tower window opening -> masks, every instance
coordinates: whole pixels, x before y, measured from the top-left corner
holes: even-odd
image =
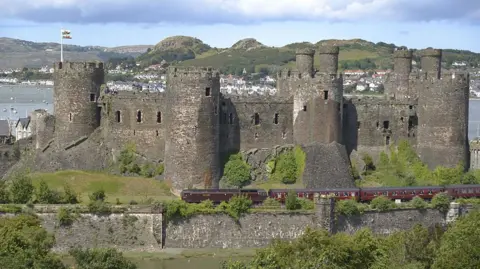
[[[255,113],[254,116],[254,123],[255,125],[259,125],[260,123],[260,118],[258,113]]]
[[[284,130],[282,133],[282,138],[285,139],[286,139],[286,133]]]
[[[275,113],[274,120],[274,124],[278,124],[279,114],[277,113]]]
[[[409,109],[413,109],[413,106],[411,105],[409,105]]]
[[[323,91],[324,95],[323,96],[324,100],[327,100],[328,98],[328,90]]]
[[[162,116],[161,112],[157,112],[157,117],[156,121],[157,123],[161,123],[162,121]]]
[[[360,130],[361,125],[360,121],[357,121],[357,129]]]
[[[377,120],[376,125],[376,127],[379,128],[379,122]]]
[[[303,107],[303,111],[307,111],[307,106],[305,104]]]
[[[159,131],[157,129],[156,131],[156,135],[158,138],[159,134]]]
[[[389,127],[389,121],[384,121],[383,123],[383,127],[384,129],[388,129]]]
[[[72,113],[69,113],[69,121],[72,122]]]
[[[116,111],[115,114],[117,124],[118,123],[122,122],[121,121],[121,112],[120,111]]]
[[[386,136],[386,142],[385,140],[386,145],[389,145],[390,143],[390,136]]]
[[[259,136],[258,133],[255,133],[254,137],[256,138],[254,139],[258,139]]]
[[[90,95],[90,100],[91,102],[95,102],[96,100],[96,95],[92,93]]]
[[[401,122],[404,122],[404,118],[402,117],[400,118]]]
[[[137,111],[137,117],[136,121],[139,123],[143,122],[142,121],[142,113],[139,109],[139,111]]]
[[[135,137],[136,132],[137,131],[133,130],[133,134]]]
[[[233,124],[233,113],[230,113],[229,116],[229,124]]]
[[[214,107],[214,114],[217,115],[218,113],[218,109],[216,105]]]
[[[211,94],[211,88],[210,87],[206,87],[205,92],[205,96],[210,96]]]

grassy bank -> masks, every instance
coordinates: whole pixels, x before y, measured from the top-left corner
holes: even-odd
[[[51,189],[55,189],[62,190],[66,183],[78,194],[82,202],[86,203],[89,201],[88,196],[94,192],[103,189],[107,197],[107,202],[116,203],[117,199],[122,203],[126,204],[135,201],[140,204],[155,200],[161,201],[175,199],[175,197],[170,192],[169,187],[165,183],[155,179],[138,177],[124,177],[98,172],[91,172],[67,170],[68,171],[60,171],[53,173],[34,173],[30,175],[36,188],[43,179]]]
[[[183,268],[187,269],[191,268],[200,269],[204,269],[219,268],[220,263],[225,260],[247,260],[252,258],[255,253],[255,249],[165,249],[164,251],[155,253],[143,252],[127,252],[123,255],[135,263],[136,263],[139,269],[172,269]],[[62,255],[62,260],[67,264],[73,264],[73,258],[66,254]]]

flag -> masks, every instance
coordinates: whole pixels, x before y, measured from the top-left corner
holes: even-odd
[[[72,39],[71,35],[69,34],[71,34],[70,30],[61,30],[62,38],[63,39]]]

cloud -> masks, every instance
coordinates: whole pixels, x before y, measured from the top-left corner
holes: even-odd
[[[311,20],[344,21],[432,21],[436,20],[461,21],[480,24],[480,0],[294,0],[156,0],[7,0],[0,0],[0,17],[42,23],[76,23],[80,24],[97,23],[137,23],[144,24],[167,23],[198,24],[214,24],[218,23],[239,24],[255,23],[273,21],[307,21]]]

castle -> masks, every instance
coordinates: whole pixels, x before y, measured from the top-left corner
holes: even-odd
[[[465,73],[441,74],[442,50],[426,49],[421,51],[421,71],[412,71],[412,50],[399,49],[394,52],[394,69],[386,79],[384,97],[346,97],[343,93],[343,77],[338,72],[339,47],[335,46],[323,46],[315,50],[309,48],[296,50],[296,69],[279,72],[276,95],[244,94],[225,94],[220,92],[219,72],[210,68],[170,67],[167,74],[167,88],[165,92],[127,92],[109,93],[100,88],[104,83],[103,63],[56,62],[54,69],[54,103],[55,117],[39,110],[31,115],[37,153],[31,166],[41,170],[72,169],[99,169],[106,166],[125,143],[134,142],[138,153],[144,158],[165,163],[165,180],[170,181],[175,192],[188,187],[203,186],[204,177],[208,175],[212,180],[212,187],[218,187],[225,160],[230,153],[290,144],[303,145],[336,145],[333,151],[313,151],[307,154],[307,167],[343,165],[347,174],[349,162],[343,163],[336,151],[344,151],[353,158],[363,151],[373,156],[400,139],[406,139],[415,147],[421,159],[433,168],[438,165],[454,166],[460,163],[469,164],[468,125],[469,74]],[[315,53],[319,59],[320,69],[314,70]],[[313,172],[308,177],[318,177]],[[326,160],[320,165],[319,159]]]

